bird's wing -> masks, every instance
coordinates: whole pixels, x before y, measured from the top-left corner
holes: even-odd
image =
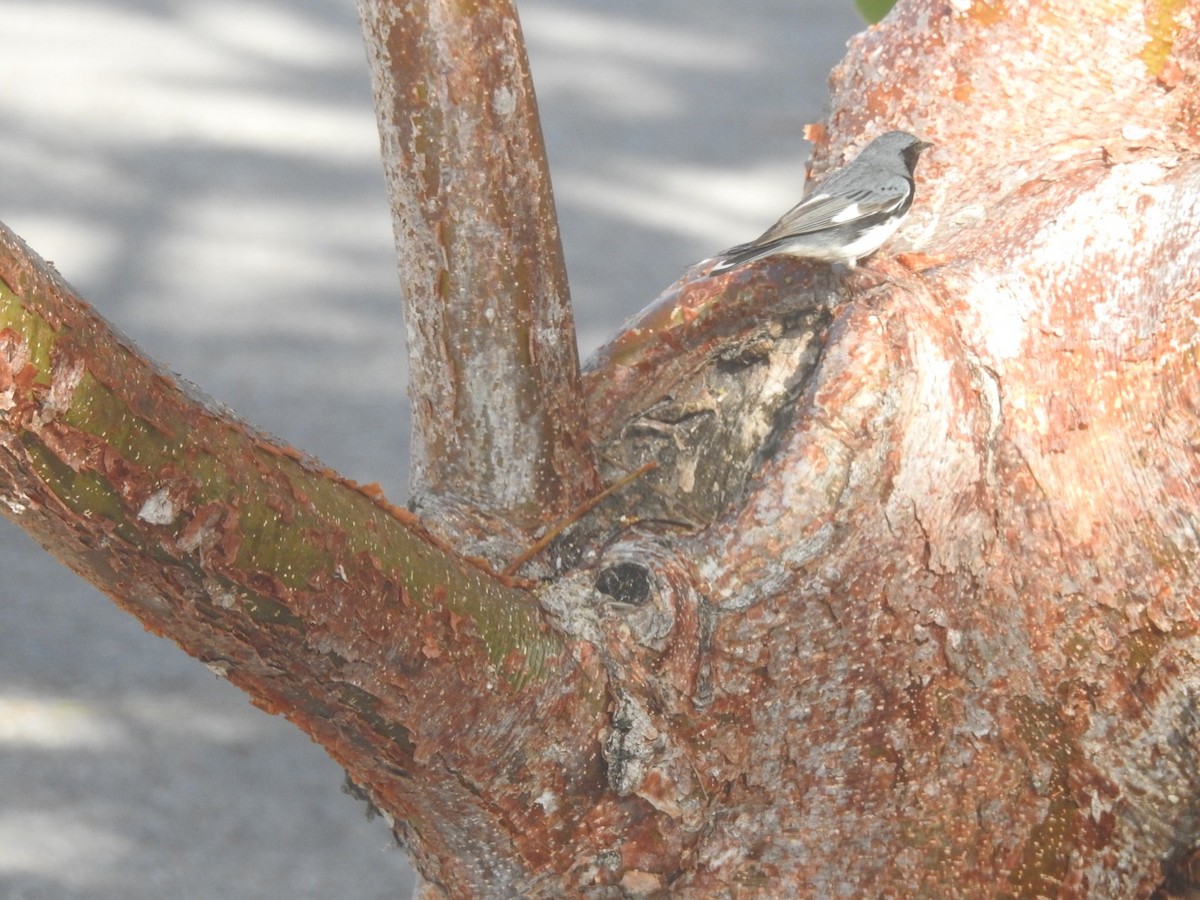
[[[774,225],[753,243],[767,242],[787,236],[816,232],[841,224],[888,214],[903,206],[912,189],[911,181],[903,177],[893,177],[885,182],[877,183],[870,188],[832,194],[828,193],[824,186],[791,209]]]

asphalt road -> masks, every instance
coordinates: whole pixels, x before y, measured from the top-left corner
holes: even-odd
[[[4,0],[0,16],[0,218],[56,266],[108,318],[153,356],[255,422],[361,482],[379,481],[394,502],[406,497],[407,403],[398,291],[367,76],[353,4],[313,0],[76,0]],[[165,640],[145,634],[138,623],[65,569],[5,520],[0,520],[0,900],[407,898],[413,876],[385,827],[340,791],[341,770],[298,730],[253,708],[242,694]],[[521,4],[551,163],[584,355],[693,262],[759,233],[799,197],[807,150],[800,129],[822,118],[827,73],[860,23],[849,0],[771,0],[745,5],[717,0],[546,0]]]

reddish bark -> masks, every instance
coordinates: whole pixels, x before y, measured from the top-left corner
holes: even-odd
[[[535,99],[520,29],[512,0],[454,3],[439,0],[359,0],[372,75],[405,302],[413,416],[412,489],[431,520],[455,497],[526,528],[565,514],[598,488],[587,439],[567,281]]]
[[[46,265],[0,225],[0,508],[57,556],[141,620],[244,690],[267,712],[282,713],[327,749],[402,834],[414,830],[413,853],[427,878],[453,860],[457,878],[529,880],[531,867],[568,865],[570,851],[536,836],[550,806],[559,809],[553,826],[561,832],[577,828],[588,810],[561,799],[595,792],[598,730],[603,716],[604,676],[596,656],[547,629],[527,593],[432,539],[414,517],[252,429],[206,398],[189,395],[114,334]]]
[[[407,518],[181,395],[117,343],[7,238],[0,340],[0,496],[14,517],[147,622],[221,668],[266,706],[286,711],[345,763],[409,840],[431,895],[762,896],[1143,896],[1184,885],[1200,838],[1200,735],[1193,687],[1200,672],[1200,458],[1200,131],[1197,126],[1197,4],[940,3],[913,1],[856,40],[835,76],[831,131],[816,130],[818,172],[841,162],[853,138],[901,126],[937,144],[922,164],[912,222],[885,251],[921,251],[848,277],[799,261],[771,261],[713,280],[692,272],[597,357],[585,378],[586,411],[607,481],[656,463],[573,522],[549,551],[566,569],[531,594],[452,555]]]

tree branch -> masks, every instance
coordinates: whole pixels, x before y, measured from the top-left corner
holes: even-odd
[[[510,0],[460,4],[436,0],[359,0],[371,68],[406,309],[413,418],[413,482],[415,495],[450,494],[528,527],[565,514],[593,493],[597,483],[586,433],[568,288],[533,88],[515,10]]]
[[[256,705],[289,718],[340,762],[382,811],[422,829],[416,852],[428,874],[491,847],[519,882],[527,854],[516,833],[536,843],[528,797],[543,796],[549,804],[594,778],[595,736],[604,698],[602,672],[573,655],[570,643],[548,628],[530,595],[454,554],[426,535],[414,517],[249,427],[208,399],[191,396],[112,333],[49,267],[0,225],[0,510],[157,634],[164,634],[248,693]]]

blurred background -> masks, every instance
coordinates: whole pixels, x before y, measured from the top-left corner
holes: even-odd
[[[380,482],[393,502],[406,500],[408,412],[397,279],[367,74],[354,5],[330,0],[6,0],[0,8],[0,219],[47,259],[104,315],[152,356],[254,422],[360,482]],[[251,707],[244,695],[125,614],[0,518],[0,900],[407,898],[412,874],[385,826],[339,790],[343,772],[301,732]],[[823,118],[827,73],[861,23],[849,0],[662,0],[532,0],[519,3],[543,120],[584,357],[695,261],[757,235],[799,198],[808,151],[801,128]]]

